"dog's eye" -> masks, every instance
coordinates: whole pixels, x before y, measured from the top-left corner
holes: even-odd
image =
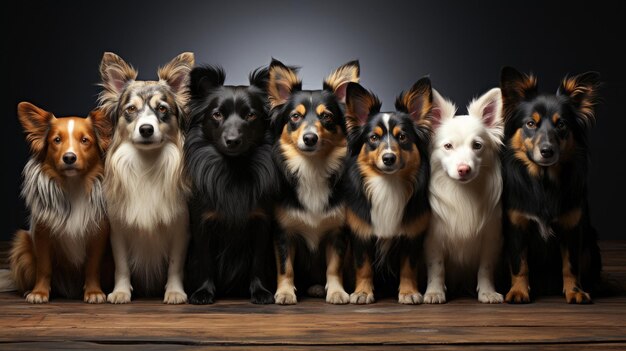
[[[401,142],[405,142],[407,139],[407,135],[405,133],[402,133],[398,134],[398,140]]]
[[[535,121],[528,121],[527,123],[526,121],[526,126],[531,129],[532,129],[536,128],[536,124]]]
[[[167,113],[168,111],[167,107],[163,105],[159,105],[158,107],[158,111],[163,114]]]
[[[453,149],[453,147],[451,143],[447,143],[445,144],[444,145],[444,149],[449,150]]]
[[[302,119],[302,115],[299,113],[292,113],[290,116],[291,121],[295,123],[301,120]]]
[[[475,150],[479,150],[483,147],[482,143],[478,142],[479,141],[474,141],[472,144],[472,148]]]
[[[557,121],[556,127],[561,130],[565,129],[566,127],[566,123],[562,120],[561,119]]]
[[[85,145],[88,144],[89,140],[88,138],[84,137],[82,137],[80,141],[81,141],[81,143]]]
[[[58,136],[54,138],[53,141],[55,144],[60,144],[61,140],[62,139]]]
[[[374,134],[370,136],[369,139],[371,143],[375,143],[379,141],[380,137],[376,134]]]
[[[133,105],[130,106],[126,108],[126,113],[130,114],[135,112],[138,109]]]
[[[253,112],[250,112],[247,114],[245,119],[248,121],[252,121],[256,119],[257,115]]]
[[[333,116],[333,114],[328,112],[323,112],[320,117],[321,117],[322,122],[327,123],[328,123],[332,122]]]
[[[221,121],[223,119],[223,115],[218,111],[212,114],[212,118],[217,121]]]

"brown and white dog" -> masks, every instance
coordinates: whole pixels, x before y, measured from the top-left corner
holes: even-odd
[[[109,240],[109,227],[105,214],[105,208],[102,190],[103,174],[103,156],[109,142],[110,126],[104,114],[97,110],[92,111],[87,118],[75,117],[56,118],[53,114],[24,101],[18,105],[18,115],[31,150],[31,156],[23,171],[24,180],[21,192],[30,211],[30,231],[22,230],[17,232],[12,243],[10,262],[12,277],[18,290],[26,293],[26,300],[31,303],[48,303],[51,292],[60,297],[77,298],[82,292],[84,301],[90,303],[105,303],[105,295],[101,288],[101,265]]]
[[[183,137],[181,126],[185,116],[184,107],[187,97],[187,83],[189,74],[194,64],[193,53],[183,53],[158,70],[159,81],[136,81],[138,72],[118,56],[112,53],[105,53],[100,66],[103,90],[99,99],[101,107],[114,124],[112,144],[106,159],[104,191],[111,225],[111,241],[115,265],[115,288],[107,298],[110,303],[129,303],[131,298],[131,290],[142,295],[161,295],[165,286],[163,302],[171,304],[186,303],[187,297],[183,288],[183,270],[189,236],[187,200],[188,188],[183,176]]]

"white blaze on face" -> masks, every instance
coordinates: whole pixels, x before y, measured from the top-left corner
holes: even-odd
[[[390,135],[390,131],[389,124],[390,114],[386,113],[385,112],[382,116],[383,123],[387,131],[387,150],[391,150],[390,141],[391,140]]]
[[[68,123],[68,130],[69,148],[65,151],[67,152],[65,153],[70,152],[76,153],[74,147],[74,139],[73,134],[75,125],[75,121],[73,120],[69,120]]]

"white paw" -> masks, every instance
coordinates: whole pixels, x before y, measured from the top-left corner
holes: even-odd
[[[284,305],[292,305],[297,303],[297,298],[294,292],[277,292],[274,297],[275,301],[275,304]]]
[[[33,304],[37,304],[48,303],[49,299],[49,294],[44,293],[32,292],[26,296],[26,301]]]
[[[440,292],[434,291],[428,292],[428,290],[424,296],[424,303],[431,304],[442,304],[446,303],[446,297],[444,292]]]
[[[183,304],[187,302],[187,296],[184,292],[180,291],[166,291],[164,297],[163,303],[168,304]]]
[[[503,295],[498,293],[494,291],[488,291],[484,292],[479,292],[478,296],[478,300],[482,303],[498,304],[503,302]]]
[[[340,290],[336,290],[338,291],[329,291],[326,295],[326,302],[332,304],[346,304],[350,302],[350,298],[346,291]]]
[[[370,304],[374,302],[375,302],[374,295],[372,292],[367,292],[361,291],[363,292],[355,292],[351,294],[350,295],[350,303],[355,304]]]
[[[129,303],[131,299],[131,295],[130,292],[122,291],[113,291],[112,293],[108,294],[107,299],[108,302],[114,304],[122,304]]]
[[[398,302],[401,304],[408,304],[412,305],[419,304],[423,303],[424,299],[422,295],[418,292],[414,292],[416,293],[399,293],[398,298]]]

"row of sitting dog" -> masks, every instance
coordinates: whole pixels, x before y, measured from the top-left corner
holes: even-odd
[[[137,81],[138,72],[116,54],[105,53],[100,68],[102,83],[99,105],[87,118],[71,117],[60,118],[25,101],[17,108],[32,154],[24,169],[23,196],[30,210],[30,231],[19,231],[14,238],[10,259],[12,280],[30,303],[45,303],[52,293],[93,303],[129,303],[132,296],[163,296],[164,303],[210,304],[219,296],[250,296],[252,303],[295,304],[302,293],[320,297],[333,304],[370,304],[387,289],[403,304],[445,303],[447,292],[473,287],[481,303],[529,303],[532,292],[562,290],[568,303],[591,303],[589,292],[599,279],[601,264],[596,232],[590,224],[587,200],[588,130],[593,124],[600,77],[593,72],[565,78],[555,94],[540,94],[535,77],[507,68],[502,69],[501,84],[469,103],[466,115],[457,115],[457,107],[432,88],[430,78],[422,78],[397,97],[394,111],[382,111],[379,99],[359,84],[360,68],[357,60],[342,65],[325,79],[321,90],[304,90],[297,69],[273,59],[270,65],[251,72],[248,86],[225,85],[225,72],[219,67],[194,65],[194,54],[183,53],[158,70],[158,81]],[[511,288],[504,298],[497,290],[496,275],[505,267]]]

